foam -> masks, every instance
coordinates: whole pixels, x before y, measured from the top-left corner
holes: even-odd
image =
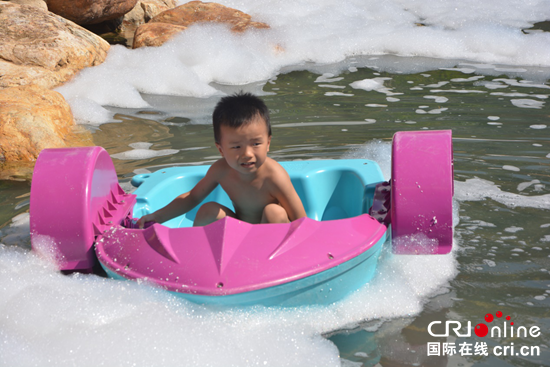
[[[511,226],[512,227],[508,227],[503,230],[507,232],[513,233],[524,230],[525,229],[521,227]]]
[[[438,108],[440,109],[436,109],[425,111],[427,110],[421,109],[417,109],[415,112],[418,114],[440,114],[445,111],[449,109],[447,108]]]
[[[392,88],[388,88],[384,86],[384,81],[393,79],[385,77],[382,78],[365,79],[351,83],[350,86],[355,89],[361,89],[367,91],[372,91],[372,90],[389,95],[394,95],[391,91]]]
[[[515,166],[509,165],[504,165],[502,168],[505,170],[517,172],[521,171],[519,170],[521,169]]]
[[[355,95],[353,94],[338,92],[327,92],[326,91],[325,96],[337,96],[352,97]]]
[[[544,106],[544,102],[531,99],[523,98],[525,99],[511,99],[510,102],[515,106],[521,108],[527,108],[540,109]]]
[[[392,145],[390,142],[386,142],[379,140],[373,140],[362,145],[346,153],[343,157],[343,159],[355,159],[360,158],[372,160],[378,163],[384,178],[387,182],[391,176],[391,157]]]
[[[533,185],[535,185],[535,189],[536,191],[540,190],[541,186],[541,182],[538,180],[536,179],[529,182],[523,182],[519,184],[517,188],[519,192],[523,191],[529,187]]]
[[[448,102],[448,98],[447,97],[439,96],[424,96],[425,99],[432,99],[437,103],[444,103]]]
[[[163,156],[175,154],[179,152],[179,150],[173,149],[151,150],[149,148],[154,144],[142,142],[133,143],[128,145],[134,149],[131,150],[110,155],[113,158],[124,160],[129,160],[148,159]]]
[[[336,0],[299,0],[289,3],[282,0],[220,0],[222,4],[233,7],[250,14],[254,20],[268,22],[270,29],[248,31],[242,34],[232,34],[225,25],[213,24],[194,25],[163,46],[129,50],[121,46],[112,46],[104,64],[83,71],[69,83],[57,89],[69,102],[78,121],[97,124],[112,120],[112,113],[97,106],[113,106],[131,108],[148,108],[149,104],[143,94],[189,96],[202,98],[225,94],[221,85],[244,85],[252,83],[264,83],[281,72],[306,69],[315,71],[319,65],[342,63],[343,69],[353,71],[365,66],[392,72],[420,72],[440,67],[465,73],[484,72],[496,74],[529,72],[528,66],[550,66],[550,34],[543,32],[525,34],[521,30],[550,18],[550,10],[543,0],[531,0],[518,6],[516,0],[494,0],[479,2],[468,0],[431,3],[415,0],[349,0],[344,3]],[[424,57],[422,66],[399,64],[372,56],[391,55]],[[466,64],[454,69],[452,59],[470,60],[470,65]],[[366,58],[361,64],[351,65],[346,59],[361,56]],[[501,83],[526,87],[521,82],[504,79]],[[326,83],[339,78],[334,74],[324,78]]]
[[[480,201],[488,198],[494,200],[511,208],[521,207],[525,207],[541,209],[550,209],[550,194],[529,196],[516,194],[503,191],[493,182],[475,177],[477,178],[469,179],[463,182],[461,181],[455,181],[455,199],[459,201]]]

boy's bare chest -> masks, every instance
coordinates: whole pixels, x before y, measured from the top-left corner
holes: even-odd
[[[255,180],[251,182],[245,182],[238,180],[226,180],[220,183],[222,187],[226,192],[233,203],[238,214],[248,216],[261,216],[264,207],[268,204],[277,202],[277,201],[270,192],[268,183],[264,180]]]

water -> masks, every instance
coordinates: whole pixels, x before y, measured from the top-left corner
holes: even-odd
[[[219,95],[242,89],[262,94],[272,113],[274,135],[270,155],[279,160],[363,157],[377,160],[388,177],[390,137],[399,130],[453,129],[455,165],[455,251],[442,257],[383,255],[375,280],[337,305],[284,310],[257,308],[223,310],[194,305],[171,297],[144,284],[124,283],[87,275],[64,276],[28,251],[28,183],[0,182],[0,223],[8,223],[0,231],[0,340],[0,366],[89,365],[154,366],[199,365],[349,366],[428,365],[549,366],[550,247],[550,139],[548,117],[550,64],[548,32],[521,32],[550,17],[550,7],[543,1],[431,2],[429,8],[419,1],[377,1],[376,6],[352,1],[342,3],[297,1],[290,5],[277,2],[225,2],[272,24],[271,33],[247,36],[252,49],[231,35],[212,47],[198,41],[210,38],[217,27],[200,27],[149,57],[115,48],[102,68],[92,69],[61,90],[71,102],[76,115],[93,131],[94,143],[105,147],[112,156],[124,188],[132,175],[176,164],[203,164],[218,158],[208,120]],[[431,337],[427,326],[434,321],[484,322],[484,315],[499,311],[509,316],[516,326],[540,326],[541,336],[513,338],[465,337]],[[448,356],[427,355],[427,342],[461,343],[488,343],[489,356],[458,354]],[[494,355],[494,347],[515,345],[540,347],[540,355]],[[261,49],[261,45],[282,44],[288,54],[271,56],[272,48]],[[208,56],[214,51],[224,55],[221,61]],[[116,58],[123,58],[125,69],[118,67]],[[501,319],[487,326],[502,326]]]

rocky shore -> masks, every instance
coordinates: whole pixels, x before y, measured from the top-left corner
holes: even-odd
[[[267,24],[253,21],[248,14],[219,4],[194,1],[176,7],[177,0],[0,0],[0,179],[30,180],[34,163],[42,149],[49,148],[93,145],[93,135],[85,128],[76,124],[67,103],[61,94],[52,90],[70,80],[83,69],[101,64],[105,59],[112,43],[121,43],[133,48],[159,46],[171,39],[176,34],[183,31],[193,24],[207,22],[226,23],[232,32],[241,33],[250,28],[270,28]]]

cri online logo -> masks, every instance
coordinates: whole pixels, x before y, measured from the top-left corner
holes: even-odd
[[[490,332],[490,337],[527,337],[528,333],[532,337],[537,337],[541,335],[539,326],[533,326],[528,329],[525,326],[521,326],[514,329],[514,322],[510,322],[510,327],[509,328],[505,320],[503,327],[495,326],[491,327]],[[467,331],[461,334],[462,324],[458,321],[453,321],[447,320],[445,323],[445,334],[437,334],[432,331],[432,326],[436,324],[441,324],[441,321],[434,321],[429,324],[428,329],[429,334],[434,337],[448,337],[450,330],[453,330],[457,337],[471,337],[471,322],[468,320],[467,327]],[[486,337],[489,333],[489,327],[484,323],[480,323],[475,326],[474,331],[478,337]],[[492,313],[485,314],[485,321],[489,323],[493,322],[495,319]],[[495,313],[496,318],[502,318],[503,314],[500,310]],[[508,321],[512,318],[506,315],[505,319]]]

